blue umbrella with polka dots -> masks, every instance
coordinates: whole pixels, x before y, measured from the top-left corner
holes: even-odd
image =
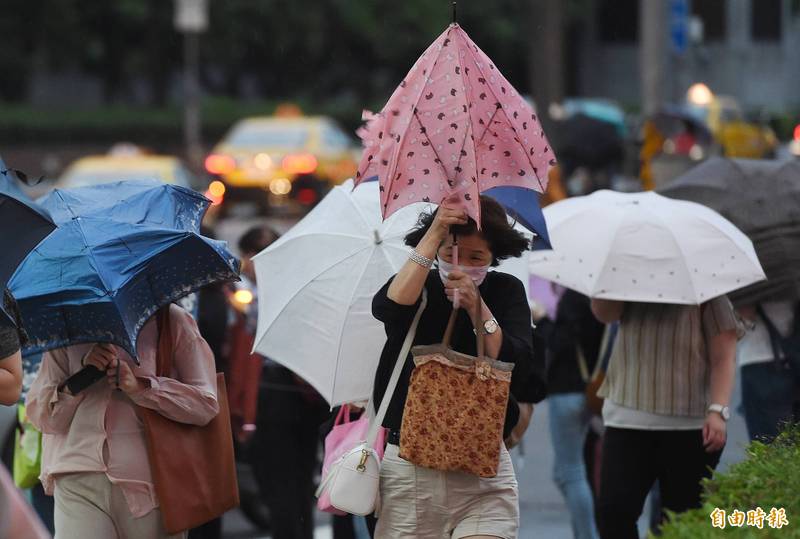
[[[30,340],[27,352],[34,352],[89,342],[108,342],[118,345],[136,358],[136,340],[141,327],[159,308],[212,283],[238,279],[239,261],[228,251],[226,243],[205,238],[199,234],[199,223],[210,202],[191,190],[156,184],[144,186],[139,182],[124,182],[91,188],[57,191],[41,203],[52,212],[59,227],[24,261],[11,280],[10,287],[18,301]]]

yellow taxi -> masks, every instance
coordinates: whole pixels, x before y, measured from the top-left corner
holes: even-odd
[[[240,120],[214,148],[205,161],[205,168],[212,175],[222,180],[231,195],[236,191],[252,191],[257,189],[267,192],[272,202],[290,197],[306,205],[311,205],[320,198],[320,187],[329,188],[355,175],[360,150],[353,141],[332,119],[321,116],[307,116],[291,115],[251,117]]]
[[[705,122],[722,148],[723,154],[728,157],[737,158],[768,158],[774,156],[779,142],[774,132],[768,125],[747,121],[740,105],[736,99],[730,96],[718,95],[714,94],[708,87],[701,83],[697,83],[691,87],[687,93],[687,102],[695,109]]]
[[[86,156],[71,163],[57,181],[57,186],[61,188],[70,188],[87,186],[123,180],[155,179],[167,183],[192,188],[196,187],[194,178],[178,157],[166,155],[137,154],[119,154]]]

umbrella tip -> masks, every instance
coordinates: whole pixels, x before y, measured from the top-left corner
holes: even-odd
[[[374,238],[374,242],[376,245],[380,245],[382,242],[383,241],[377,229],[375,229],[373,230]]]
[[[457,2],[453,0],[452,5],[452,22],[453,24],[457,24]]]

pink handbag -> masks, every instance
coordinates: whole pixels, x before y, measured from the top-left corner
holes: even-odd
[[[345,403],[340,409],[331,432],[326,436],[324,444],[324,458],[322,472],[323,483],[328,476],[332,465],[346,453],[367,439],[370,423],[366,410],[356,421],[350,421],[350,406]],[[338,515],[345,515],[346,513],[337,509],[331,504],[329,492],[321,489],[317,502],[317,508],[322,511]],[[378,432],[374,448],[380,459],[382,460],[385,448],[386,430],[381,427]]]

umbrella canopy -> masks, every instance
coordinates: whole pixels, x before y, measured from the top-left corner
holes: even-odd
[[[625,121],[625,114],[621,107],[616,103],[609,100],[594,98],[569,98],[564,101],[563,106],[565,116],[568,117],[579,114],[583,114],[590,117],[613,125],[619,136],[624,138],[627,134],[627,127]]]
[[[365,183],[354,190],[352,180],[335,188],[299,223],[254,259],[259,286],[259,314],[255,350],[291,369],[310,383],[332,405],[369,399],[375,370],[385,339],[382,325],[371,315],[372,297],[407,260],[409,248],[404,245],[403,238],[416,223],[420,213],[427,205],[408,206],[382,223],[377,182]]]
[[[713,143],[713,135],[707,126],[694,110],[685,106],[670,104],[665,104],[653,115],[651,119],[656,128],[664,137],[673,137],[687,131],[691,130],[695,135],[699,143],[707,145]]]
[[[796,161],[729,159],[716,156],[693,168],[659,190],[660,194],[673,198],[701,203],[719,212],[747,234],[771,228],[789,225],[800,225],[800,164]]]
[[[199,232],[202,219],[209,205],[209,200],[194,190],[154,180],[131,180],[70,189],[55,189],[39,200],[39,204],[49,211],[56,223],[65,223],[78,216],[95,215],[113,216],[114,220],[125,223],[144,224],[160,227]]]
[[[9,173],[4,167],[0,174],[0,230],[2,234],[0,245],[3,255],[0,259],[0,296],[17,268],[34,248],[55,229],[55,225],[47,213],[30,201],[26,195],[17,187],[13,178],[9,177]],[[12,319],[4,310],[2,302],[0,300],[0,324],[8,325],[13,323]]]
[[[580,113],[556,123],[553,143],[562,162],[569,164],[572,169],[579,166],[586,166],[592,168],[623,161],[623,146],[621,137],[613,124]]]
[[[494,64],[471,40],[458,24],[453,23],[420,57],[379,114],[367,116],[368,124],[358,132],[366,146],[356,181],[378,175],[380,181],[381,208],[384,217],[413,202],[440,202],[449,198],[465,207],[471,217],[480,225],[479,193],[500,185],[518,186],[544,192],[547,185],[548,171],[555,163],[553,152],[532,108],[502,75]]]
[[[731,298],[736,304],[755,303],[761,301],[788,299],[800,299],[800,265],[798,261],[800,250],[800,164],[796,161],[756,160],[713,158],[694,168],[659,190],[665,196],[701,203],[719,212],[747,234],[751,239],[768,278],[767,282],[760,282],[731,294]]]
[[[139,197],[127,197],[127,205],[149,204],[137,211],[112,204],[100,208],[93,206],[95,187],[56,192],[43,202],[61,219],[57,230],[41,243],[19,268],[10,282],[10,287],[18,301],[31,342],[26,352],[31,353],[86,342],[108,342],[116,344],[135,357],[135,344],[139,331],[150,316],[160,308],[208,284],[238,278],[238,262],[227,249],[225,243],[204,238],[191,228],[200,221],[209,203],[191,206],[200,196],[193,192],[179,188],[162,191],[160,206],[143,190]],[[187,217],[170,214],[174,209],[194,207],[199,214]],[[127,185],[121,183],[107,185],[109,200],[114,200],[113,192],[123,193]],[[87,212],[83,212],[80,201],[82,192],[87,192]],[[186,224],[190,229],[173,228],[162,225],[169,222]],[[168,202],[162,198],[189,199]],[[160,207],[164,213],[161,217],[155,210]],[[135,222],[120,220],[135,217]]]
[[[732,224],[714,211],[695,203],[673,200],[651,192],[629,194],[603,190],[587,196],[571,198],[552,204],[544,209],[555,251],[539,251],[531,253],[531,273],[580,292],[591,297],[627,301],[684,304],[699,304],[765,278],[750,240]]]
[[[540,194],[534,191],[518,187],[508,186],[500,186],[488,190],[485,194],[497,200],[505,209],[509,216],[516,220],[528,231],[535,235],[532,244],[532,249],[551,249],[548,230],[540,204]]]
[[[32,201],[19,185],[19,181],[15,177],[14,172],[8,169],[4,161],[0,157],[0,191],[12,196],[17,199],[30,204]]]

